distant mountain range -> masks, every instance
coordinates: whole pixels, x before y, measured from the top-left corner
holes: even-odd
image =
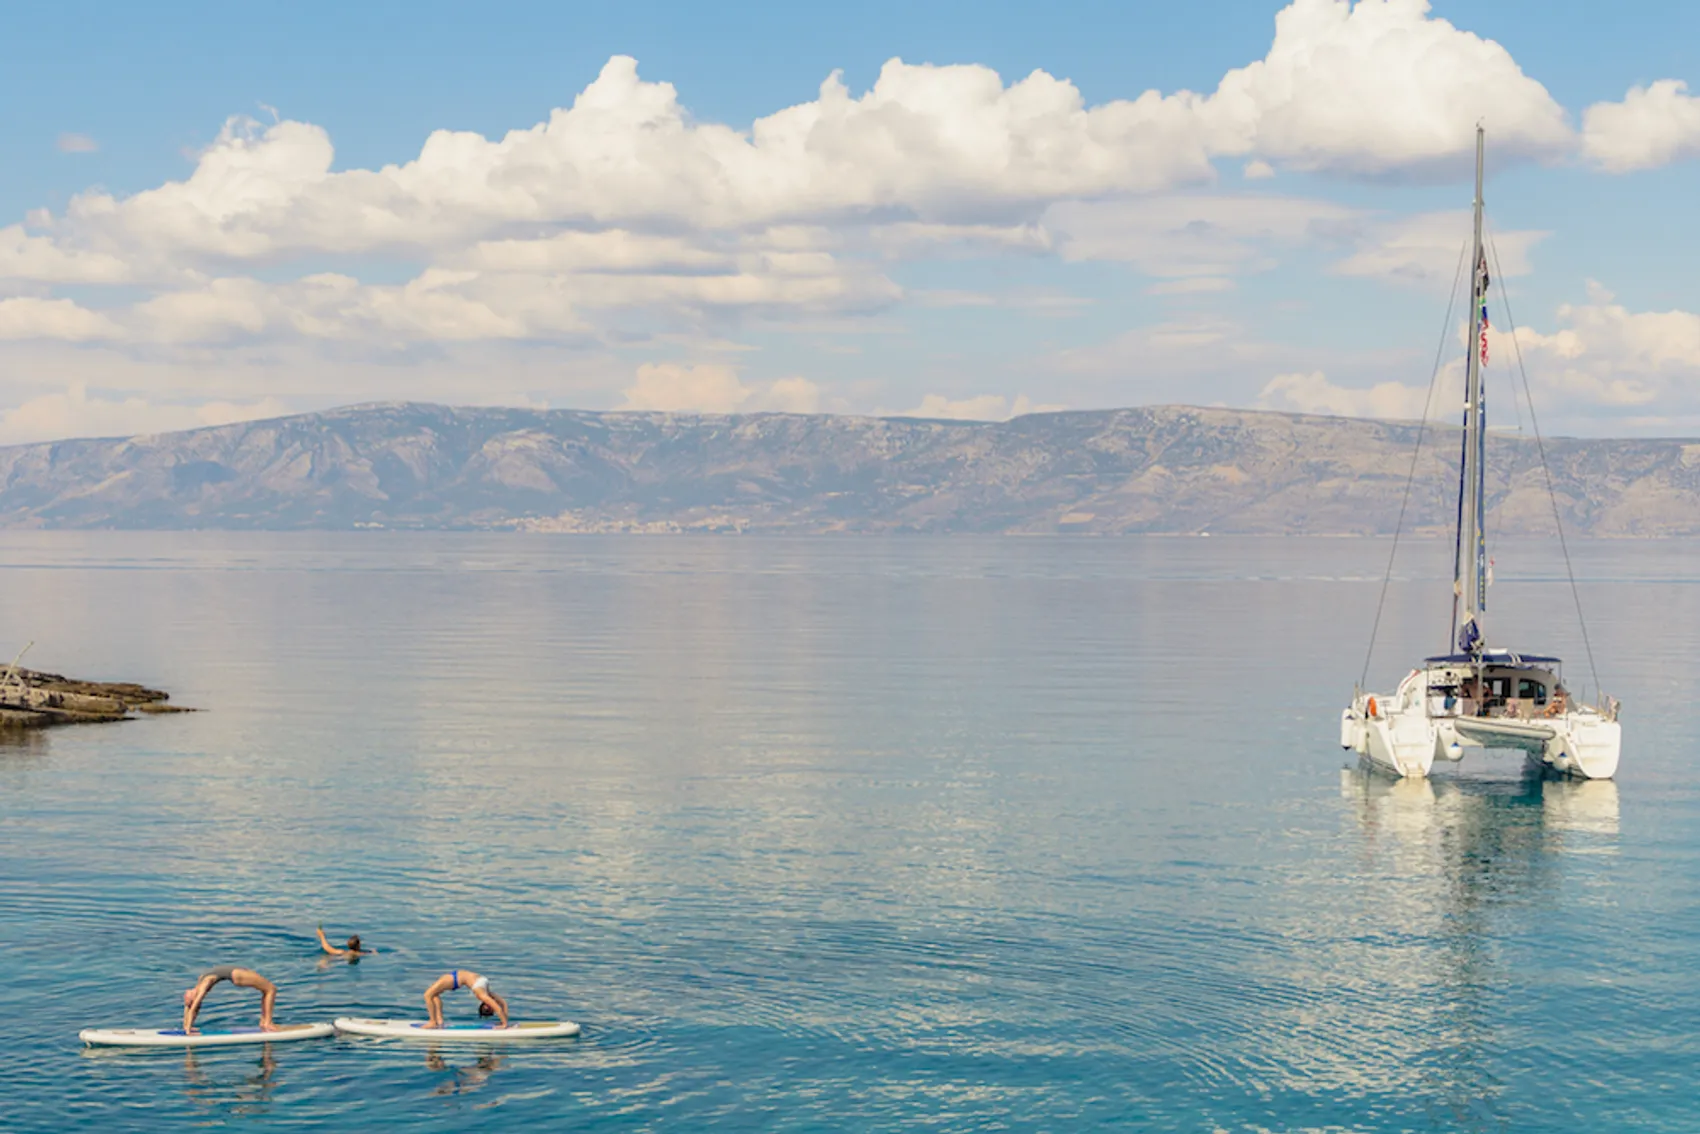
[[[161,435],[34,444],[0,449],[0,524],[11,527],[170,529],[495,529],[617,531],[1136,533],[1370,533],[1391,531],[1399,515],[1418,427],[1407,423],[1181,406],[1037,414],[997,423],[789,414],[712,415],[473,408],[387,403]],[[1700,535],[1700,443],[1677,440],[1556,439],[1545,442],[1555,494],[1568,532],[1600,536]],[[1490,527],[1495,533],[1552,534],[1554,519],[1535,442],[1496,434],[1489,444]],[[1454,517],[1458,432],[1430,427],[1416,470],[1406,527],[1444,530]]]

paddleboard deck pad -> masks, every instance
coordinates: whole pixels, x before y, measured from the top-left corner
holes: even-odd
[[[501,1042],[577,1036],[581,1030],[578,1023],[566,1021],[516,1022],[504,1027],[494,1022],[461,1024],[449,1024],[440,1028],[427,1027],[426,1022],[394,1019],[338,1018],[334,1024],[339,1033],[376,1037],[440,1041]]]
[[[332,1035],[336,1029],[330,1023],[280,1025],[276,1031],[266,1032],[257,1027],[203,1028],[186,1034],[182,1029],[86,1029],[78,1033],[84,1044],[100,1046],[155,1047],[199,1047],[282,1042],[320,1038]]]

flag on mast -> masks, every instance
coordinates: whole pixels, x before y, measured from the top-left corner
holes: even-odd
[[[1490,326],[1487,307],[1487,297],[1490,281],[1486,254],[1484,250],[1478,266],[1478,300],[1480,307],[1480,335],[1479,347],[1481,364],[1485,365],[1489,362],[1488,333]]]

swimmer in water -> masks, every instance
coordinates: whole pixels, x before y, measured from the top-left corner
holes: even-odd
[[[194,1034],[194,1023],[205,997],[218,982],[227,981],[238,987],[255,989],[262,994],[259,1028],[265,1032],[277,1031],[272,1018],[276,997],[276,986],[253,970],[224,964],[209,970],[201,975],[195,985],[183,993],[184,1011],[182,1029],[185,1034]]]
[[[377,951],[362,949],[360,937],[356,934],[349,937],[346,941],[346,947],[333,946],[328,941],[321,924],[317,929],[317,936],[323,952],[331,956],[345,958],[351,963],[357,962],[360,957],[373,954]]]
[[[428,1013],[428,1028],[441,1028],[445,1025],[441,1000],[443,993],[464,988],[469,989],[480,1002],[479,1016],[498,1016],[502,1027],[508,1026],[508,1006],[506,1000],[489,989],[489,978],[467,970],[451,970],[438,978],[425,991],[424,998]]]

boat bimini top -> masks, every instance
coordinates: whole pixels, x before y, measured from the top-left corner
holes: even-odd
[[[1504,649],[1489,649],[1477,654],[1462,653],[1427,657],[1424,662],[1429,666],[1448,665],[1458,666],[1469,665],[1520,667],[1549,667],[1561,665],[1561,659],[1554,656],[1523,654]]]

